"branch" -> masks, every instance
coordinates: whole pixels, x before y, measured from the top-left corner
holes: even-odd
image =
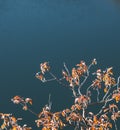
[[[99,102],[102,103],[106,103],[104,105],[98,113],[98,114],[95,115],[98,116],[102,113],[104,108],[106,107],[107,103],[113,100],[114,99],[110,99],[105,101]]]
[[[29,108],[27,108],[28,111],[34,115],[38,117],[38,114],[34,112],[34,111]],[[20,103],[20,104],[22,107],[25,106],[24,104]]]
[[[97,102],[99,102],[99,97],[100,93],[98,88],[96,89],[97,91]]]
[[[113,122],[114,120],[115,130],[119,130],[117,128],[117,125],[115,119],[114,118]],[[115,109],[113,107],[113,113],[115,113]]]
[[[110,91],[111,87],[110,85],[108,90],[102,99],[103,102]]]
[[[63,64],[65,69],[68,74],[69,77],[70,75],[70,73],[65,63],[65,61]]]
[[[48,73],[61,85],[67,87],[69,86],[65,84],[61,82],[62,81],[58,79],[53,73],[49,71]]]
[[[110,91],[111,90],[111,88],[114,88],[115,86],[118,86],[118,83],[111,87],[110,85],[108,90],[107,93],[104,95],[103,99],[101,101],[105,100],[106,97],[107,97],[107,94],[108,96],[111,95],[111,93],[109,94]],[[109,95],[108,94],[109,94]]]
[[[120,77],[119,75],[117,82],[117,90],[119,87],[120,81]]]
[[[80,90],[81,88],[84,84],[88,78],[89,76],[89,70],[93,64],[90,64],[88,67],[88,69],[86,73],[88,74],[86,75],[84,80],[83,81],[79,86],[78,91],[79,95],[81,95],[81,91]]]

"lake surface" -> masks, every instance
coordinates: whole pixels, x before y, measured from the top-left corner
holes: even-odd
[[[47,102],[49,93],[51,93],[51,99],[53,103],[53,110],[58,111],[68,107],[71,105],[73,100],[71,91],[69,89],[62,87],[55,82],[48,83],[44,84],[35,78],[35,73],[39,71],[39,64],[45,61],[49,61],[52,67],[52,71],[59,76],[63,67],[63,61],[71,68],[81,60],[85,60],[89,64],[92,59],[95,58],[98,60],[98,68],[104,68],[108,67],[113,66],[116,77],[120,74],[120,9],[119,0],[51,0],[0,0],[0,86],[1,90],[0,99],[0,112],[13,113],[18,117],[24,117],[24,122],[28,124],[34,128],[34,121],[36,118],[29,113],[22,111],[20,106],[15,105],[9,100],[15,95],[20,95],[26,97],[31,97],[33,100],[33,105],[32,109],[38,113],[40,112],[42,108]]]

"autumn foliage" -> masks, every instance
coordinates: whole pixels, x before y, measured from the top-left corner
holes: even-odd
[[[36,117],[35,124],[36,122],[37,127],[43,130],[53,130],[64,129],[64,127],[70,126],[74,127],[75,130],[111,130],[113,129],[118,130],[117,121],[120,117],[120,109],[119,105],[120,99],[120,89],[119,82],[120,78],[119,76],[116,80],[114,77],[113,73],[113,69],[114,68],[110,67],[104,70],[98,69],[95,71],[91,73],[91,67],[94,67],[97,63],[96,59],[93,59],[91,63],[88,65],[83,61],[79,61],[81,62],[77,64],[70,71],[65,63],[63,65],[62,75],[61,78],[59,78],[51,72],[51,67],[48,61],[40,64],[40,71],[36,73],[35,77],[44,83],[56,80],[61,86],[71,89],[74,99],[73,105],[69,108],[64,108],[66,109],[56,112],[52,112],[51,107],[52,107],[52,103],[49,94],[49,99],[48,104],[43,107],[41,111],[38,114],[33,111],[30,107],[33,103],[31,98],[24,98],[20,96],[14,96],[11,100],[14,104],[18,104],[21,105],[23,110],[28,111],[35,115]],[[11,114],[0,113],[0,119],[3,120],[3,124],[1,124],[1,130],[31,130],[32,128],[27,126],[27,125],[20,126],[18,122],[22,118],[16,118]],[[101,106],[97,113],[95,113],[91,111],[89,111],[89,106],[93,106],[95,105],[99,105]],[[91,82],[90,82],[87,88],[82,87],[84,86],[84,85],[88,80],[88,79],[91,75],[93,78]],[[96,102],[91,98],[92,92],[96,90],[97,96],[95,96],[96,100]],[[46,74],[47,72],[51,77],[52,78],[47,79]],[[81,90],[86,89],[85,92]]]

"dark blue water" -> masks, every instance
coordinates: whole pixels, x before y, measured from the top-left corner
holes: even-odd
[[[33,107],[32,109],[38,113],[47,102],[49,93],[52,95],[53,109],[54,110],[58,111],[70,106],[72,103],[73,99],[71,95],[71,91],[69,89],[62,87],[55,82],[43,84],[35,78],[35,74],[39,69],[39,62],[49,61],[52,66],[52,71],[57,74],[61,72],[64,60],[68,64],[70,69],[72,67],[81,60],[85,60],[88,64],[95,57],[98,61],[98,67],[104,68],[109,67],[113,65],[116,76],[120,75],[120,10],[119,1],[111,0],[0,0],[0,89],[0,112],[13,113],[19,117],[24,117],[24,122],[28,123],[30,126],[34,126],[34,121],[35,117],[30,115],[30,113],[22,111],[20,106],[13,105],[10,99],[15,95],[20,95],[26,97],[31,97],[33,100]]]

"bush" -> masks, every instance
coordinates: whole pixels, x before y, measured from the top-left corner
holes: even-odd
[[[56,77],[51,71],[51,67],[48,62],[41,63],[40,66],[40,72],[36,73],[35,77],[44,83],[56,80],[60,85],[68,88],[72,90],[72,93],[74,97],[74,101],[73,105],[69,108],[65,108],[65,109],[58,112],[52,112],[51,109],[52,103],[50,98],[50,94],[49,97],[48,104],[43,107],[41,112],[38,114],[31,110],[30,105],[32,105],[32,99],[30,98],[24,98],[19,96],[15,96],[10,100],[15,104],[19,104],[22,106],[23,110],[28,111],[35,115],[37,118],[37,120],[35,120],[37,127],[43,128],[41,129],[44,130],[55,130],[62,129],[65,127],[70,126],[74,127],[75,130],[79,129],[80,130],[108,130],[113,129],[118,130],[116,121],[119,120],[120,114],[119,106],[120,96],[120,86],[119,88],[120,76],[116,81],[114,77],[113,76],[113,68],[111,67],[103,71],[100,69],[92,73],[90,73],[91,67],[92,67],[97,64],[97,63],[96,59],[93,59],[91,63],[88,65],[83,61],[82,61],[73,68],[72,67],[71,73],[69,70],[66,64],[64,62],[64,68],[62,71],[62,77],[60,78]],[[0,126],[2,130],[6,129],[15,130],[29,130],[33,129],[31,127],[27,127],[27,125],[19,126],[18,121],[22,119],[20,118],[16,118],[11,114],[0,113],[0,118],[3,122],[4,123]],[[91,112],[93,106],[97,106],[97,111],[93,112],[92,110]],[[91,78],[93,82],[88,83],[86,88],[85,83],[89,81]],[[51,78],[47,78],[48,74]],[[94,92],[96,92],[95,96]]]

